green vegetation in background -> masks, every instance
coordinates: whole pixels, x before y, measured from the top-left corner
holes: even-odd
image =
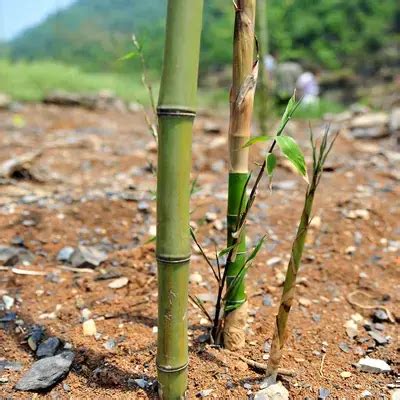
[[[114,61],[132,49],[131,36],[134,32],[143,46],[149,68],[159,72],[161,69],[166,0],[79,0],[67,9],[53,15],[37,27],[30,29],[10,43],[10,53],[13,58],[30,60],[53,59],[70,64],[76,64],[89,71],[116,71],[131,72],[140,68],[138,60],[123,64]],[[400,2],[396,0],[284,0],[268,0],[268,23],[270,35],[270,50],[278,53],[280,60],[296,59],[305,62],[318,64],[326,68],[335,69],[345,66],[364,69],[380,63],[379,51],[387,46],[400,43]],[[234,14],[232,2],[225,0],[206,1],[204,15],[204,25],[208,28],[203,30],[201,64],[201,73],[219,69],[231,63],[230,47]]]

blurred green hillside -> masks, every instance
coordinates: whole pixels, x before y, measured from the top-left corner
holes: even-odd
[[[122,63],[115,60],[132,49],[131,36],[134,32],[142,44],[150,68],[159,72],[162,61],[166,0],[79,0],[69,8],[51,16],[43,23],[27,31],[8,44],[10,57],[15,60],[37,60],[50,59],[69,64],[75,64],[87,71],[107,71],[130,72],[139,66],[136,61]],[[379,62],[388,58],[386,48],[400,46],[400,0],[268,0],[268,23],[270,35],[270,52],[278,52],[280,60],[296,59],[303,62],[317,64],[328,69],[338,69],[345,66],[357,70],[373,69],[379,67]],[[228,0],[205,0],[205,6],[201,64],[201,73],[217,70],[231,62],[231,52],[232,28],[234,13],[232,2]]]

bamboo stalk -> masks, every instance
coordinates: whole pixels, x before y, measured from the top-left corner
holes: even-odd
[[[188,296],[188,280],[190,253],[189,212],[191,155],[192,129],[195,112],[203,0],[168,0],[166,37],[163,69],[158,106],[159,136],[157,189],[157,231],[156,254],[158,266],[158,332],[157,363],[160,399],[184,399],[186,395],[188,374],[187,310]]]
[[[228,246],[232,245],[234,239],[232,235],[236,231],[238,219],[246,204],[242,198],[249,175],[248,162],[249,149],[243,147],[250,138],[251,123],[258,68],[258,61],[254,61],[254,49],[255,35],[254,31],[256,0],[239,0],[236,4],[233,53],[233,74],[230,98],[229,154],[230,158],[230,167],[228,187],[227,232],[227,240]],[[224,345],[231,350],[245,346],[244,330],[247,316],[247,300],[244,281],[236,291],[227,297],[225,305],[224,333],[223,331]],[[236,255],[226,266],[227,290],[245,263],[246,246],[245,231],[242,230]]]
[[[275,328],[271,345],[270,357],[268,361],[267,372],[267,379],[269,383],[275,382],[283,352],[283,348],[286,340],[287,332],[287,324],[290,310],[292,306],[295,294],[296,282],[308,229],[311,221],[311,214],[315,195],[323,170],[323,166],[336,138],[336,136],[329,145],[328,142],[328,130],[326,130],[320,146],[318,154],[311,133],[311,141],[313,149],[313,171],[311,183],[307,187],[303,209],[300,221],[294,241],[292,245],[291,256],[289,261],[278,313],[276,317],[276,321]]]
[[[257,3],[256,24],[259,52],[261,63],[261,69],[257,83],[256,102],[256,108],[259,128],[262,134],[267,134],[267,122],[270,106],[268,96],[268,82],[269,78],[264,63],[265,56],[269,53],[269,43],[267,17],[267,0],[258,0]]]

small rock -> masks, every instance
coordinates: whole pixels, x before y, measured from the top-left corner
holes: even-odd
[[[9,379],[8,381],[8,378],[4,377],[0,377],[0,384],[4,384],[8,383]]]
[[[202,390],[196,394],[197,397],[204,398],[209,396],[213,391],[213,389],[206,389]]]
[[[355,323],[352,319],[345,322],[344,326],[346,329],[346,334],[347,334],[349,338],[353,339],[354,338],[358,335],[358,327],[356,323]]]
[[[62,353],[52,357],[47,357],[35,362],[22,378],[19,380],[15,386],[15,390],[28,391],[34,391],[47,389],[53,386],[67,375],[71,367],[74,357],[74,353],[69,351],[65,351]]]
[[[362,392],[360,396],[360,398],[365,398],[372,397],[372,393],[370,391],[366,390]]]
[[[203,279],[201,275],[197,272],[193,272],[195,273],[190,274],[189,278],[189,282],[192,283],[201,283]]]
[[[303,306],[304,307],[308,307],[312,304],[311,300],[308,299],[303,297],[300,297],[299,300],[299,304]]]
[[[205,217],[205,218],[207,222],[212,222],[216,220],[217,218],[217,214],[213,212],[206,212]]]
[[[205,121],[203,127],[204,132],[206,133],[213,134],[220,133],[222,128],[221,127],[221,126],[216,123],[212,121]]]
[[[354,246],[348,246],[345,250],[345,254],[349,255],[353,255],[356,251],[356,247]]]
[[[35,258],[33,254],[28,250],[22,247],[12,246],[6,246],[0,245],[0,264],[7,266],[14,266],[18,264],[31,264]]]
[[[375,331],[371,331],[367,333],[375,340],[375,342],[379,345],[384,345],[388,343],[389,341],[386,337]]]
[[[283,386],[281,382],[272,385],[255,393],[254,400],[289,400],[289,393],[287,389]]]
[[[263,296],[263,305],[269,307],[273,305],[273,301],[271,296],[267,294]]]
[[[30,329],[28,337],[28,344],[31,349],[31,350],[36,351],[38,346],[44,335],[44,329],[42,326],[38,325],[33,325]]]
[[[273,184],[273,188],[277,190],[292,190],[296,189],[297,185],[297,182],[294,180],[287,180],[283,181],[275,182]]]
[[[148,203],[144,201],[140,201],[138,204],[137,208],[138,210],[139,211],[143,213],[148,213],[150,211],[150,207],[149,203]]]
[[[366,358],[359,359],[361,360],[357,364],[361,371],[371,373],[382,373],[389,372],[391,371],[391,367],[384,361],[379,359],[374,359],[366,357]]]
[[[93,319],[89,319],[89,320],[83,322],[83,332],[84,336],[95,336],[97,332],[95,321]]]
[[[86,267],[89,268],[94,268],[98,266],[102,263],[107,259],[107,254],[96,247],[92,247],[84,246],[80,245],[73,253],[70,259],[71,264],[75,267],[80,268]]]
[[[357,313],[351,315],[351,319],[357,324],[359,324],[363,323],[364,319],[364,318],[361,314]]]
[[[270,258],[267,262],[267,266],[270,267],[271,267],[281,264],[282,260],[282,258],[280,257],[274,257]]]
[[[252,389],[252,385],[248,383],[244,383],[243,386],[246,390],[248,390]]]
[[[378,113],[369,113],[356,117],[351,121],[350,128],[351,135],[355,138],[360,139],[375,139],[387,136],[390,133],[388,127],[389,121],[389,117],[386,113],[380,112]]]
[[[318,400],[322,400],[326,399],[330,395],[330,391],[328,389],[324,388],[321,388],[319,389]]]
[[[81,315],[83,320],[85,321],[89,319],[90,319],[91,313],[91,311],[87,308],[85,308],[81,310]]]
[[[56,337],[50,337],[41,343],[38,348],[36,352],[36,356],[40,359],[41,358],[54,356],[61,345],[61,344],[60,340]]]
[[[75,250],[73,247],[68,246],[63,248],[58,252],[57,257],[57,261],[64,262],[70,262],[70,260]]]
[[[396,389],[391,395],[391,400],[400,400],[400,389]]]
[[[14,303],[14,298],[10,296],[6,295],[3,295],[2,298],[3,304],[4,302],[5,308],[6,310],[10,310],[13,307]]]
[[[148,383],[145,379],[141,378],[142,379],[134,379],[135,384],[141,388],[144,389],[147,387]]]
[[[347,343],[343,342],[340,342],[339,345],[339,347],[343,352],[348,353],[350,352],[350,348]]]
[[[319,323],[321,320],[321,315],[319,314],[312,314],[312,320],[317,323]]]
[[[278,286],[282,286],[284,284],[286,277],[284,273],[280,271],[279,271],[275,274],[275,278],[277,282]]]
[[[114,349],[116,345],[116,341],[114,339],[110,339],[108,340],[103,344],[104,348],[105,348],[110,351],[110,350]]]
[[[350,377],[352,376],[351,372],[347,371],[342,371],[344,372],[341,372],[340,376],[345,379]]]
[[[8,95],[4,93],[0,93],[0,110],[4,110],[9,108],[11,105],[11,99]]]
[[[385,322],[389,320],[389,317],[385,311],[381,309],[376,309],[373,314],[373,318],[374,322]]]
[[[269,353],[271,348],[271,344],[267,341],[264,343],[263,350],[265,353]]]
[[[19,362],[14,361],[0,360],[0,371],[4,370],[17,371],[18,371],[22,369],[22,364]]]
[[[128,284],[129,280],[127,277],[121,277],[114,280],[108,284],[108,287],[112,289],[119,289],[124,287]]]

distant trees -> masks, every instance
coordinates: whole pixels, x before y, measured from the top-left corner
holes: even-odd
[[[134,31],[143,45],[150,68],[160,71],[162,61],[163,35],[165,24],[165,0],[147,0],[143,2],[132,0],[81,0],[67,9],[50,17],[46,22],[22,35],[11,43],[11,55],[15,58],[35,59],[52,58],[68,63],[76,63],[89,70],[115,70],[132,72],[132,65],[128,63],[121,64],[114,61],[131,47],[130,38]],[[277,51],[281,60],[296,59],[316,63],[326,68],[335,69],[344,66],[356,68],[377,59],[379,50],[392,43],[400,43],[400,2],[396,0],[377,1],[373,0],[270,0],[268,6],[268,22],[271,52]],[[203,33],[202,41],[201,72],[223,67],[231,63],[232,56],[229,47],[225,45],[232,37],[231,27],[234,19],[230,1],[222,0],[213,0],[205,3],[204,17],[207,28]]]

